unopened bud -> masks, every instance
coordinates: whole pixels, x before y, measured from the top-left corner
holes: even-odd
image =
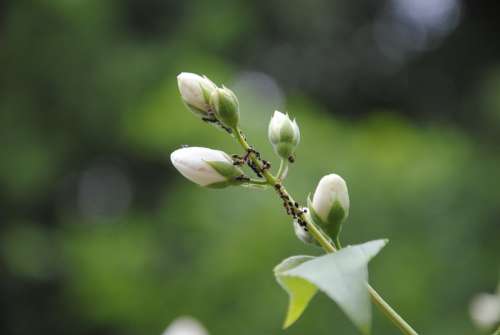
[[[182,72],[177,77],[179,91],[184,102],[191,111],[196,115],[200,117],[209,117],[210,105],[210,96],[217,88],[217,86],[205,76],[200,76],[193,73]]]
[[[479,328],[488,329],[494,326],[500,322],[500,295],[496,294],[481,293],[475,296],[471,302],[469,311],[473,321]]]
[[[293,224],[294,231],[297,238],[306,244],[311,244],[318,245],[318,243],[314,238],[309,232],[307,227],[305,223],[301,223],[298,219],[294,219]],[[309,214],[304,214],[307,215]]]
[[[171,154],[171,160],[176,169],[185,177],[191,181],[201,186],[217,188],[241,184],[239,177],[243,176],[243,171],[237,167],[233,165],[233,160],[223,151],[200,147],[190,147],[178,149]]]
[[[210,102],[213,109],[218,120],[227,127],[232,128],[236,128],[238,124],[239,120],[239,103],[237,98],[233,91],[223,86],[223,88],[218,88],[212,92]]]
[[[292,158],[296,147],[300,141],[300,131],[295,119],[292,121],[287,114],[282,113],[278,111],[275,111],[270,121],[268,131],[268,137],[277,155],[284,159],[288,159]]]
[[[350,203],[347,186],[343,178],[335,174],[330,174],[323,177],[320,181],[314,193],[312,201],[308,198],[308,206],[313,220],[332,238],[337,238],[341,230],[342,225],[348,216]]]
[[[200,322],[193,318],[188,316],[182,316],[174,320],[163,333],[162,335],[208,335],[207,331]]]

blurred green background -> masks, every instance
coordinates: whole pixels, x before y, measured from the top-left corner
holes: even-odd
[[[470,300],[477,292],[493,292],[499,278],[500,226],[500,57],[498,3],[494,1],[426,0],[391,0],[358,2],[343,0],[174,1],[168,0],[13,0],[0,3],[0,333],[8,335],[41,334],[108,335],[160,334],[170,321],[180,315],[194,315],[214,334],[358,334],[337,306],[319,294],[299,322],[286,332],[280,329],[288,299],[273,279],[272,268],[289,255],[321,252],[298,241],[273,191],[235,189],[205,190],[183,179],[169,163],[169,153],[183,144],[213,147],[237,154],[238,148],[225,134],[200,122],[184,108],[177,92],[176,74],[183,71],[202,73],[234,90],[241,100],[243,126],[252,142],[277,165],[266,138],[267,124],[275,108],[297,117],[303,138],[286,185],[302,203],[324,174],[335,172],[345,177],[351,190],[351,215],[342,235],[345,245],[387,236],[391,242],[371,264],[371,283],[424,335],[478,334],[467,313]],[[399,334],[376,309],[374,334]]]

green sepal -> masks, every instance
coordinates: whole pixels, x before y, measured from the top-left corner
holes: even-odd
[[[221,175],[226,178],[229,179],[234,179],[235,177],[243,175],[243,171],[242,170],[231,163],[222,161],[204,161],[208,164]]]
[[[219,189],[234,185],[235,184],[231,181],[222,181],[224,182],[219,182],[207,185],[204,187],[210,188]]]
[[[287,120],[287,122],[283,122],[280,131],[279,141],[292,144],[296,144],[295,136],[295,132],[293,127],[291,121]]]
[[[210,99],[210,103],[214,109],[214,111],[218,119],[225,125],[230,128],[237,128],[239,121],[239,104],[237,98],[232,91],[224,87],[223,89],[219,89],[213,92]]]
[[[268,184],[254,184],[250,182],[245,181],[243,180],[242,182],[241,180],[239,185],[246,188],[257,189],[267,189],[271,186]]]
[[[333,204],[328,215],[327,224],[325,228],[327,232],[332,238],[336,239],[339,235],[342,229],[342,225],[347,217],[347,213],[338,200],[336,200]]]
[[[347,216],[345,211],[338,201],[335,201],[332,207],[328,216],[328,220],[324,221],[316,212],[313,208],[310,194],[307,199],[308,208],[312,219],[333,241],[336,241],[338,238],[342,229],[342,225],[345,220]]]
[[[282,158],[284,159],[288,159],[293,153],[295,148],[295,145],[288,142],[280,142],[274,146],[277,154]]]
[[[239,168],[235,166],[231,163],[222,161],[204,161],[208,164],[221,175],[227,179],[221,182],[214,183],[206,186],[212,188],[223,188],[228,186],[237,185],[241,185],[242,181],[238,180],[237,177],[244,175],[244,172]]]
[[[200,83],[200,87],[202,91],[203,97],[205,101],[207,104],[208,106],[210,103],[210,97],[212,92],[211,92]],[[208,80],[210,80],[205,76],[203,77]]]

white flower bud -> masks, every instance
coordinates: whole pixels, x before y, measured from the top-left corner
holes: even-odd
[[[330,174],[323,177],[320,181],[314,193],[312,201],[309,198],[309,208],[314,221],[322,227],[327,232],[330,237],[336,238],[340,232],[341,226],[347,217],[348,215],[350,203],[347,186],[343,178],[335,174]]]
[[[223,86],[223,88],[218,88],[212,92],[210,100],[211,105],[213,108],[216,115],[217,119],[221,122],[226,126],[230,128],[236,128],[238,124],[239,120],[239,103],[237,98],[233,91]]]
[[[311,244],[318,245],[318,243],[314,238],[309,232],[306,226],[299,224],[299,220],[295,219],[293,221],[293,226],[295,234],[296,235],[298,239],[307,244]],[[307,216],[308,214],[309,213],[304,214]]]
[[[295,119],[292,121],[287,114],[282,113],[278,111],[275,111],[270,121],[268,131],[268,137],[277,155],[284,159],[288,159],[293,156],[296,147],[300,141],[300,131]]]
[[[190,147],[178,149],[171,154],[171,160],[176,169],[185,177],[191,181],[202,186],[219,188],[234,185],[241,184],[237,177],[242,176],[244,171],[233,165],[232,160],[225,152],[201,147]]]
[[[217,88],[217,86],[205,76],[200,76],[196,74],[184,72],[177,75],[178,86],[182,99],[192,112],[201,117],[205,117],[210,109],[210,96]]]
[[[469,311],[472,319],[476,325],[480,328],[486,329],[490,328],[494,326],[500,322],[500,296],[495,294],[482,293],[477,295],[473,298],[471,302]]]
[[[183,316],[178,318],[173,321],[163,333],[162,335],[208,335],[208,333],[201,323],[195,319],[191,317],[187,316]]]

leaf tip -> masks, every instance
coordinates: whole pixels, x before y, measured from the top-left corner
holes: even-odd
[[[287,313],[287,315],[285,319],[283,324],[282,329],[287,329],[297,321],[301,314],[301,313],[298,314],[293,312],[290,307]]]
[[[371,333],[371,328],[369,324],[365,325],[361,327],[360,328],[360,332],[361,330],[362,334],[366,335],[370,335]]]
[[[284,330],[288,328],[293,324],[293,320],[291,320],[287,317],[283,323],[282,328]]]

